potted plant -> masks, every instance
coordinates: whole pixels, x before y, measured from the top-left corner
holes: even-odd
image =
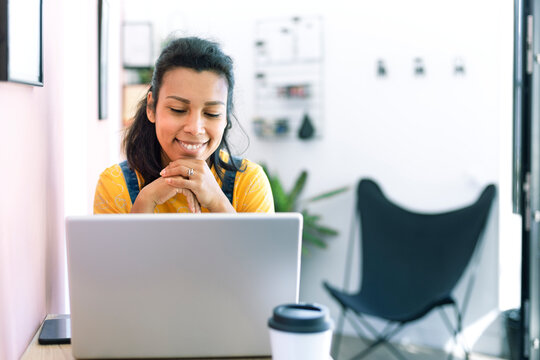
[[[308,252],[307,244],[320,248],[327,248],[326,238],[338,235],[338,231],[330,227],[321,224],[321,215],[314,214],[310,214],[306,206],[309,203],[325,199],[349,190],[348,186],[338,188],[301,201],[300,196],[305,186],[308,175],[307,171],[302,171],[296,180],[292,189],[290,192],[286,192],[278,176],[270,173],[265,165],[262,166],[269,180],[273,195],[275,210],[277,212],[301,212],[303,216],[303,241],[302,252],[305,256]]]

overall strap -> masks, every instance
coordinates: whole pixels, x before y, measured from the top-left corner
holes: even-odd
[[[134,170],[129,167],[127,160],[119,163],[125,179],[132,204],[134,204],[136,198],[139,192],[139,188],[137,176]]]
[[[232,205],[233,202],[233,195],[235,179],[237,171],[231,170],[225,170],[222,185],[222,190],[226,196],[229,200]],[[241,165],[243,159],[233,156],[229,156],[228,165],[233,159],[235,165]]]

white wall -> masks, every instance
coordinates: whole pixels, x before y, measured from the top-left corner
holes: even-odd
[[[513,5],[511,1],[467,1],[389,0],[373,2],[362,1],[355,4],[342,0],[327,2],[297,1],[243,2],[241,11],[235,6],[241,2],[208,1],[196,3],[185,1],[157,1],[150,9],[141,0],[126,0],[125,5],[125,21],[151,20],[155,23],[156,45],[174,29],[178,34],[206,36],[220,41],[236,63],[236,105],[238,117],[250,136],[251,145],[245,156],[268,165],[290,186],[300,171],[307,168],[310,178],[304,195],[311,195],[342,185],[353,185],[360,177],[371,176],[378,181],[390,198],[410,209],[422,211],[441,211],[471,203],[487,183],[499,184],[499,193],[487,229],[473,298],[465,318],[467,342],[477,351],[497,355],[503,351],[501,324],[495,320],[500,308],[519,305],[519,254],[519,225],[510,213],[511,122]],[[255,21],[271,17],[287,17],[296,15],[322,15],[324,23],[325,71],[325,129],[323,139],[311,142],[289,141],[260,141],[252,133],[254,61],[253,52]],[[311,256],[303,258],[301,300],[320,302],[329,305],[335,318],[339,310],[321,288],[321,280],[326,279],[337,285],[341,285],[354,197],[351,192],[312,206],[313,211],[322,213],[326,223],[341,230],[340,236],[331,240],[327,250],[313,250]],[[438,315],[432,315],[400,335],[401,342],[446,347],[450,338]],[[426,63],[427,75],[423,78],[413,77],[413,60],[421,56]],[[374,76],[378,58],[385,58],[390,75],[383,80]],[[452,68],[456,56],[465,59],[466,75],[460,78],[453,75]],[[461,297],[464,288],[461,283],[456,296]]]
[[[61,94],[62,111],[64,120],[63,125],[63,162],[64,166],[63,181],[64,185],[63,214],[61,221],[62,230],[58,235],[65,244],[64,216],[93,214],[93,202],[95,189],[99,175],[105,168],[120,161],[121,103],[121,67],[120,50],[122,1],[108,1],[109,28],[108,37],[108,69],[109,73],[108,92],[108,118],[98,120],[98,39],[97,35],[98,13],[97,2],[80,3],[66,0],[63,5],[65,15],[63,37],[63,44],[70,44],[62,48],[63,71],[62,76],[64,90]],[[70,313],[67,283],[67,266],[64,246],[63,259],[63,273],[66,286],[64,293],[65,305],[60,313]]]
[[[64,115],[66,120],[64,124],[64,160],[65,168],[64,175],[65,191],[64,204],[66,216],[89,214],[93,212],[93,197],[99,174],[107,167],[117,162],[120,157],[121,99],[121,73],[120,46],[122,1],[108,1],[109,7],[109,100],[108,119],[98,120],[98,75],[97,2],[81,2],[65,1],[66,29],[63,34],[63,42],[70,45],[64,47],[62,55],[64,64]]]

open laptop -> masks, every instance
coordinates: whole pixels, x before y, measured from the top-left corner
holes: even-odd
[[[77,358],[135,358],[246,357],[269,356],[271,352],[267,324],[275,306],[298,301],[302,220],[301,214],[292,213],[274,214],[153,214],[97,215],[66,218],[68,266],[73,355]]]

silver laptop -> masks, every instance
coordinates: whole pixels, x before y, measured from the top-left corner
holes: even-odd
[[[251,357],[271,355],[267,323],[274,306],[298,301],[302,221],[302,215],[294,213],[275,214],[158,214],[98,215],[66,218],[67,247],[73,354],[76,358]]]

